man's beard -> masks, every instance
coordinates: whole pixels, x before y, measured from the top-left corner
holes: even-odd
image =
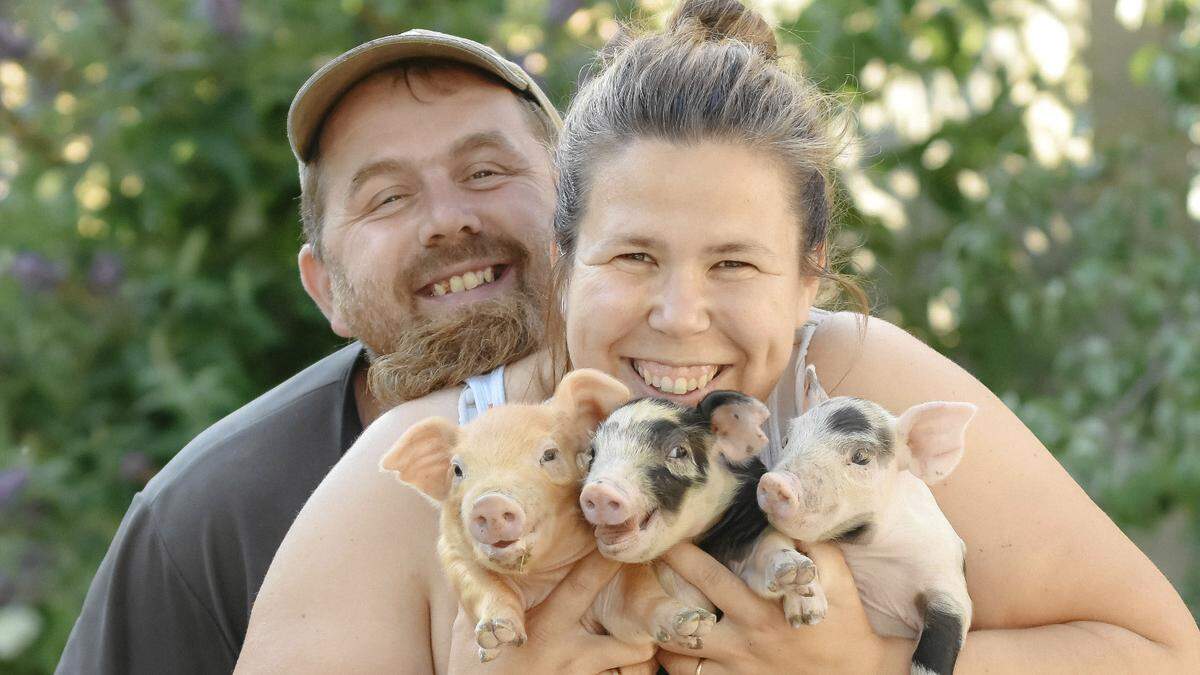
[[[353,334],[366,346],[369,359],[368,385],[373,396],[386,407],[416,399],[528,355],[539,346],[544,332],[546,265],[537,265],[523,246],[510,238],[476,239],[459,248],[434,250],[397,275],[392,287],[357,288],[349,281],[341,265],[329,264],[334,300]],[[514,288],[499,296],[430,315],[417,309],[412,289],[417,281],[462,260],[501,257],[511,266],[509,273],[518,274]],[[395,311],[396,302],[407,311]]]

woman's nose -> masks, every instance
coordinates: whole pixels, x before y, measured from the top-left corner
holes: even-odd
[[[422,246],[437,246],[453,243],[456,239],[478,235],[481,230],[481,222],[468,195],[464,195],[450,180],[430,182],[424,186],[423,193],[426,204],[426,212],[421,218],[419,229],[419,239]]]
[[[706,331],[709,327],[710,322],[708,302],[702,280],[695,278],[689,274],[682,273],[670,276],[660,291],[652,309],[649,323],[653,329],[673,337],[685,337]]]

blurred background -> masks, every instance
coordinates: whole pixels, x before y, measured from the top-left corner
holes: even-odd
[[[658,22],[673,3],[663,0],[588,3],[575,0],[258,0],[0,0],[0,669],[13,673],[49,673],[56,662],[93,573],[133,494],[197,432],[339,344],[299,286],[295,264],[299,236],[296,167],[285,138],[285,111],[296,89],[322,62],[366,39],[419,26],[453,32],[489,43],[544,81],[551,96],[565,106],[581,67],[624,18]],[[779,25],[783,55],[828,90],[839,92],[857,115],[857,140],[841,166],[841,245],[853,250],[848,263],[868,280],[876,313],[905,327],[971,371],[1010,405],[1112,517],[1149,553],[1200,613],[1200,83],[1200,0],[764,0],[750,3]]]

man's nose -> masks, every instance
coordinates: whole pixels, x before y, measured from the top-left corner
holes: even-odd
[[[422,220],[419,230],[420,243],[424,246],[436,246],[450,243],[459,238],[478,235],[481,229],[481,221],[471,204],[470,195],[466,195],[449,179],[438,181],[432,181],[425,188],[427,211]]]
[[[687,272],[682,272],[668,276],[656,299],[650,314],[649,325],[654,329],[672,337],[685,337],[706,331],[710,324],[709,308],[703,278]]]

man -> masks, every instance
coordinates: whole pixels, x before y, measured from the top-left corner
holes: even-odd
[[[485,46],[454,36],[416,30],[362,44],[321,68],[298,91],[288,115],[288,138],[300,165],[302,218],[307,242],[299,253],[300,280],[339,336],[360,340],[319,362],[209,428],[182,450],[135,498],[93,582],[60,663],[61,673],[204,673],[232,671],[241,647],[252,603],[276,549],[307,497],[369,422],[396,402],[421,396],[532,352],[541,331],[539,291],[546,285],[554,191],[549,150],[561,121],[552,105],[526,73]]]

